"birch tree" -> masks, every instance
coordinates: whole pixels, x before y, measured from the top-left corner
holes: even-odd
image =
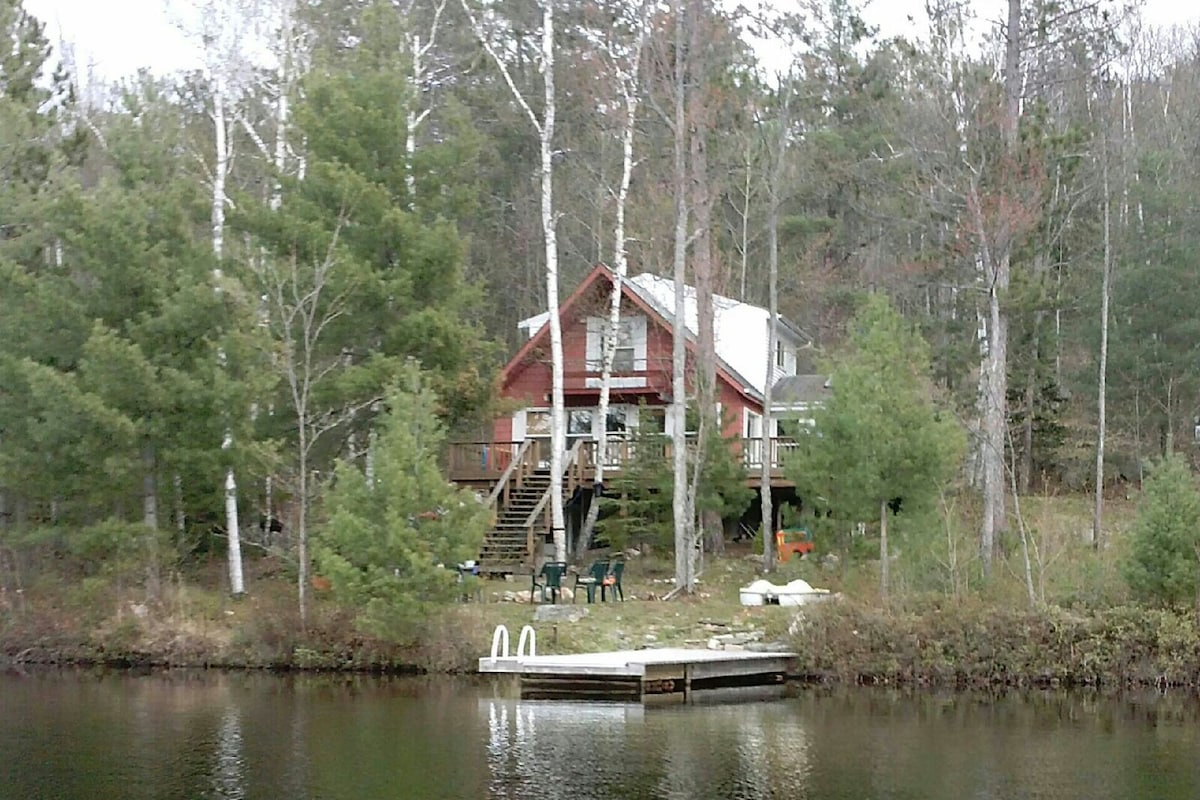
[[[411,22],[407,37],[407,44],[410,63],[409,88],[410,95],[406,104],[405,149],[406,158],[405,169],[405,183],[408,199],[408,208],[411,212],[416,206],[416,181],[414,159],[416,154],[418,129],[430,115],[433,106],[425,105],[422,109],[418,99],[428,91],[435,76],[431,61],[431,52],[435,46],[443,13],[448,0],[436,0],[433,5],[433,15],[428,27],[428,33],[424,40],[414,24],[416,0],[410,0],[402,9],[403,15]]]
[[[611,389],[611,380],[620,324],[623,283],[627,280],[628,262],[626,227],[626,208],[634,166],[634,140],[640,95],[639,82],[641,58],[648,27],[649,0],[643,0],[634,21],[634,40],[626,58],[610,45],[607,55],[611,61],[618,92],[625,106],[621,131],[622,170],[615,201],[613,276],[608,313],[608,320],[603,342],[598,408],[599,428],[597,435],[597,451],[593,487],[603,487],[607,449],[607,426]],[[599,498],[595,491],[578,538],[576,554],[582,554],[591,538],[599,513]]]
[[[1099,155],[1101,172],[1102,234],[1103,242],[1102,265],[1102,280],[1100,306],[1100,340],[1098,360],[1097,391],[1097,440],[1095,470],[1095,491],[1092,526],[1092,544],[1097,549],[1101,548],[1103,508],[1104,468],[1107,416],[1107,392],[1109,317],[1112,276],[1111,194],[1109,176],[1108,136],[1102,134]]]
[[[226,208],[229,203],[227,187],[233,156],[231,129],[237,118],[237,102],[251,68],[244,49],[248,35],[248,25],[252,17],[252,9],[241,3],[224,0],[205,0],[192,5],[193,18],[182,24],[198,40],[203,48],[204,72],[210,95],[210,116],[213,131],[211,164],[209,170],[210,241],[215,262],[213,270],[214,290],[220,295],[226,290],[222,267],[225,254]],[[224,482],[225,526],[228,539],[228,567],[231,593],[237,596],[245,592],[242,564],[237,480],[231,463],[226,470]],[[231,458],[234,444],[232,426],[227,424],[221,448]],[[220,364],[225,365],[225,355],[223,351],[217,353]]]
[[[460,0],[476,38],[497,67],[514,99],[530,122],[539,141],[540,171],[541,219],[545,252],[545,282],[551,351],[552,390],[551,395],[551,445],[550,478],[551,527],[556,561],[565,561],[567,550],[563,507],[562,486],[565,436],[562,333],[559,312],[557,238],[553,188],[553,147],[556,118],[556,101],[554,83],[554,7],[556,0],[542,0],[542,22],[539,70],[543,80],[543,110],[539,118],[522,92],[516,85],[508,66],[488,37],[476,13],[466,0]]]

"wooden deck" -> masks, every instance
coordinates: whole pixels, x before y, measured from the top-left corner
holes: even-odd
[[[519,678],[522,698],[536,699],[588,699],[630,701],[659,704],[699,702],[714,694],[737,695],[732,690],[744,690],[753,697],[761,697],[764,690],[782,690],[797,654],[664,648],[567,655],[539,655],[511,657],[486,657],[479,660],[480,673],[515,675]]]
[[[532,447],[522,448],[522,442],[463,442],[450,444],[447,462],[447,477],[453,482],[478,488],[493,488],[521,452],[532,466],[549,459],[545,451],[549,442],[531,438]],[[764,448],[761,439],[742,439],[733,443],[747,470],[747,483],[752,487],[760,487]],[[796,446],[794,440],[781,437],[770,440],[771,485],[777,487],[794,485],[785,476],[783,466],[788,451]],[[610,474],[621,471],[622,466],[639,455],[633,452],[634,443],[628,439],[612,438],[607,443],[604,456],[605,471]],[[581,440],[577,464],[577,481],[590,487],[599,455],[596,441]],[[669,462],[671,458],[671,442],[666,438],[655,446],[653,458]]]

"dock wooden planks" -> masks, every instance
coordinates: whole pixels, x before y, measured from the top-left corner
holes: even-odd
[[[481,658],[478,665],[481,673],[514,675],[519,677],[522,698],[534,699],[563,699],[641,701],[649,704],[701,702],[706,697],[763,696],[763,690],[783,687],[796,657],[794,653],[780,652],[720,651],[672,648],[617,651],[585,654]]]

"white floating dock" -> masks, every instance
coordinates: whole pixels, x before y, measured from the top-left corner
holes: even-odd
[[[479,660],[479,672],[519,676],[522,697],[576,699],[638,699],[644,702],[696,702],[703,693],[757,687],[783,687],[797,654],[785,652],[718,651],[696,649],[662,648],[565,655],[529,655],[484,657]]]

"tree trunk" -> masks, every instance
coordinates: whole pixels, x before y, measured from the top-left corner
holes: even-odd
[[[1111,209],[1107,144],[1103,136],[1101,141],[1103,208],[1103,269],[1101,293],[1101,336],[1098,375],[1098,395],[1097,442],[1095,488],[1092,533],[1092,545],[1098,550],[1102,545],[1102,534],[1104,467],[1106,436],[1106,392],[1109,324],[1109,311],[1112,267],[1110,219]]]
[[[673,321],[671,431],[673,455],[673,503],[675,558],[675,591],[690,593],[694,587],[691,523],[688,507],[688,488],[686,434],[686,384],[685,380],[686,350],[685,303],[687,230],[689,217],[687,199],[687,122],[685,107],[687,81],[685,73],[685,11],[681,0],[674,0],[673,7],[675,18],[674,79],[674,204],[675,220],[673,266],[675,299]]]
[[[183,542],[186,532],[186,511],[184,505],[183,486],[181,474],[176,473],[173,477],[173,481],[176,531],[179,543]]]
[[[1021,459],[1017,473],[1018,493],[1027,494],[1031,486],[1033,470],[1034,427],[1038,399],[1038,380],[1041,355],[1041,330],[1044,319],[1044,313],[1040,308],[1033,313],[1033,332],[1030,359],[1026,375],[1026,383],[1023,400],[1024,412],[1021,434]],[[1045,272],[1045,255],[1039,251],[1034,256],[1033,269],[1035,281],[1040,284]]]
[[[698,476],[702,475],[708,449],[719,441],[722,426],[717,411],[715,328],[713,299],[716,281],[714,252],[711,232],[712,222],[713,193],[709,181],[707,142],[710,124],[707,100],[703,92],[693,91],[688,94],[688,116],[690,139],[692,207],[695,221],[693,259],[698,321],[697,343],[696,400],[701,424],[694,455],[700,467],[693,472]],[[692,0],[689,15],[688,78],[691,88],[700,85],[705,79],[705,27],[701,23],[704,7],[703,0]],[[715,526],[711,511],[701,514],[701,532],[708,552],[719,553],[724,551],[724,537],[718,516]],[[690,491],[694,498],[701,488],[698,480]]]
[[[240,533],[238,529],[237,487],[234,470],[230,467],[226,473],[224,494],[227,525],[228,549],[228,563],[230,582],[230,590],[233,595],[240,595],[245,593],[240,544]],[[231,444],[231,438],[226,440]]]
[[[887,518],[888,510],[887,501],[883,499],[880,503],[880,559],[881,563],[880,574],[880,580],[881,598],[885,606],[889,604],[889,566]]]
[[[212,248],[217,263],[213,270],[217,293],[223,292],[221,262],[223,255],[223,243],[226,195],[225,185],[230,163],[230,157],[224,89],[218,77],[213,96],[213,116],[216,154],[213,175],[211,203],[211,228]],[[231,593],[236,596],[245,593],[242,567],[236,479],[233,468],[229,466],[226,473],[224,489],[228,549],[227,554]],[[227,426],[222,443],[222,450],[228,453],[232,449],[233,439],[231,427]],[[219,350],[218,356],[224,364],[224,352]]]
[[[1007,529],[1005,499],[1004,462],[1007,422],[1007,341],[1008,325],[1007,312],[1003,306],[1009,286],[1013,229],[1013,221],[1008,221],[992,253],[992,272],[989,294],[989,337],[986,364],[987,383],[983,398],[982,422],[983,434],[983,515],[981,535],[981,553],[985,575],[990,575],[997,540]],[[1020,63],[1020,36],[1021,0],[1009,0],[1006,33],[1004,88],[1004,137],[1007,156],[1016,160],[1018,141],[1017,132],[1021,86]]]
[[[305,430],[307,413],[305,409],[300,417],[298,436],[299,466],[297,523],[296,528],[298,568],[298,608],[302,632],[307,633],[307,589],[309,578],[307,515],[309,497],[308,474],[308,438]]]
[[[219,78],[213,92],[213,114],[215,150],[215,160],[213,173],[210,216],[211,236],[213,253],[218,261],[223,257],[223,243],[226,195],[225,186],[229,168],[230,157],[228,141],[228,132],[224,93]],[[218,262],[218,276],[220,267]]]
[[[147,530],[146,537],[147,549],[146,560],[147,596],[156,599],[160,596],[161,584],[158,547],[158,515],[156,470],[157,466],[154,445],[146,443],[142,451],[142,465],[143,475],[142,486],[143,524]]]
[[[563,358],[561,322],[559,318],[557,240],[553,198],[553,143],[556,113],[554,73],[554,0],[542,0],[543,19],[540,60],[544,86],[544,111],[540,121],[516,85],[505,63],[488,41],[483,28],[467,0],[459,1],[479,42],[495,63],[514,98],[530,120],[539,137],[541,192],[541,219],[544,237],[546,267],[545,272],[549,334],[551,342],[551,426],[550,483],[551,529],[556,560],[565,562],[567,554],[562,492],[562,471],[565,446],[565,423],[563,389]]]
[[[771,432],[775,354],[778,338],[778,275],[779,249],[778,235],[780,208],[780,182],[789,121],[786,101],[779,122],[778,134],[769,163],[770,173],[768,177],[769,206],[768,217],[768,339],[766,373],[767,377],[764,393],[761,439],[761,456],[760,489],[763,547],[763,571],[769,573],[773,571],[777,560],[774,533],[774,512],[771,493],[771,471],[773,459]]]
[[[155,531],[158,527],[158,517],[156,463],[155,451],[152,444],[147,443],[142,449],[142,468],[143,472],[142,489],[143,524],[150,529]]]
[[[544,111],[540,134],[541,168],[541,213],[545,244],[546,280],[551,346],[552,374],[552,403],[551,504],[551,521],[556,561],[565,561],[567,556],[562,488],[565,435],[563,352],[561,325],[559,317],[557,241],[553,199],[553,140],[555,127],[556,107],[554,76],[554,0],[543,0],[542,67],[544,82]]]
[[[637,32],[629,70],[619,76],[626,111],[622,135],[622,173],[616,199],[614,234],[614,276],[610,298],[608,325],[604,341],[598,414],[599,418],[593,496],[575,547],[576,559],[585,552],[592,538],[599,511],[599,495],[595,487],[603,487],[607,443],[607,418],[610,402],[611,376],[621,315],[620,310],[622,287],[628,273],[627,244],[625,222],[626,207],[634,164],[634,139],[639,101],[638,86],[640,63],[647,28],[646,17],[648,2],[643,2],[639,15]]]
[[[408,90],[409,99],[407,104],[406,113],[405,160],[404,168],[408,211],[414,211],[416,203],[416,194],[414,164],[416,148],[416,134],[419,121],[416,109],[416,99],[420,94],[424,73],[422,58],[423,54],[419,35],[414,34],[409,37],[409,44],[411,63],[411,71]]]

